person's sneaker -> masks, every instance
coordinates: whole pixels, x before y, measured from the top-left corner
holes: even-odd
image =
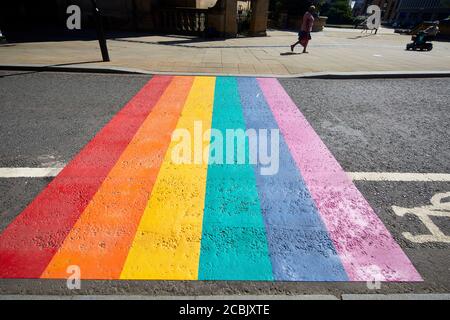
[[[291,48],[291,52],[295,51],[294,50],[294,46],[292,45],[289,47]]]

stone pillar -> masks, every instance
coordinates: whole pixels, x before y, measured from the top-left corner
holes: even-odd
[[[226,4],[225,5],[224,19],[225,19],[224,35],[227,37],[235,37],[237,34],[237,0],[224,0]]]
[[[136,29],[141,30],[152,30],[155,28],[153,19],[152,18],[153,10],[152,1],[146,0],[134,0],[134,17],[135,21],[134,22]]]
[[[237,0],[218,0],[214,7],[210,8],[208,12],[208,27],[212,29],[219,35],[225,37],[236,37],[237,33]]]
[[[250,30],[249,32],[251,36],[266,36],[267,24],[268,18],[269,0],[253,0],[251,4],[252,6],[252,16],[250,24]]]

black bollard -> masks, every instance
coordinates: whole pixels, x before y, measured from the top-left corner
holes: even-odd
[[[102,16],[100,11],[97,6],[97,1],[95,0],[91,0],[91,1],[93,8],[93,12],[95,20],[97,35],[101,51],[102,57],[104,62],[109,62],[110,60],[105,36],[103,26]]]

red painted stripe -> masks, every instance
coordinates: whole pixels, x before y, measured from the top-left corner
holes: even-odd
[[[97,134],[65,168],[6,229],[0,236],[0,278],[39,278],[54,255],[94,195],[101,184],[171,81],[172,77],[158,76],[149,81],[103,129]]]

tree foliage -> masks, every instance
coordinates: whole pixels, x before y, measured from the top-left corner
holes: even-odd
[[[305,13],[310,5],[315,5],[317,9],[325,0],[270,0],[270,10],[275,13],[286,12],[292,15],[299,15]]]
[[[353,23],[352,11],[348,0],[332,0],[331,2],[323,5],[321,15],[328,16],[328,22],[337,24],[342,23]]]

